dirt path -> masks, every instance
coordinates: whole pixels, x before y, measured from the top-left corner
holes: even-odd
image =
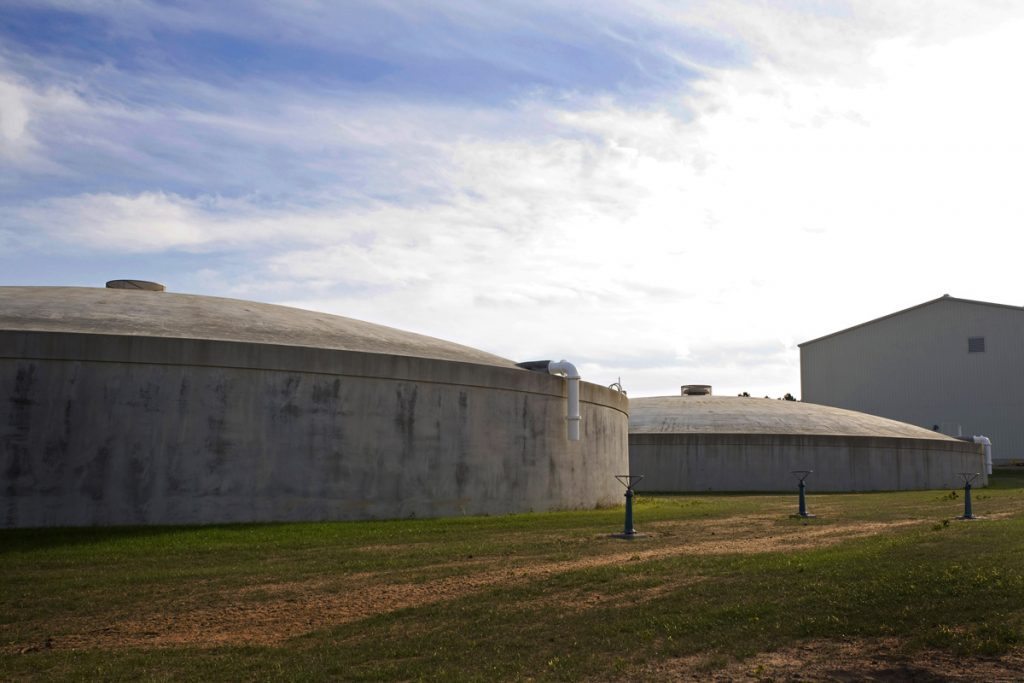
[[[259,585],[221,596],[216,609],[196,603],[196,598],[184,598],[174,611],[112,621],[87,620],[71,618],[60,624],[49,624],[53,631],[69,634],[50,638],[45,643],[23,644],[12,649],[23,651],[45,648],[56,649],[193,646],[235,644],[275,645],[298,635],[406,608],[457,599],[498,585],[512,586],[574,570],[676,556],[785,551],[823,546],[921,523],[918,519],[886,523],[858,523],[777,527],[778,515],[758,515],[737,519],[655,523],[650,526],[652,538],[627,542],[617,551],[560,561],[497,567],[496,563],[468,560],[451,565],[464,570],[461,575],[415,583],[387,583],[386,578],[373,574],[353,575],[328,581]],[[602,602],[607,596],[583,595],[575,607],[581,610]],[[657,592],[637,599],[655,599]]]

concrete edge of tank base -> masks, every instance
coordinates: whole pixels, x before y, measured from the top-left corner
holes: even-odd
[[[563,379],[539,372],[439,359],[245,342],[58,332],[19,331],[0,331],[0,359],[149,364],[295,372],[458,385],[507,390],[554,396],[567,396],[567,386]],[[583,381],[579,398],[582,402],[611,408],[628,415],[628,400],[625,395],[607,387]]]

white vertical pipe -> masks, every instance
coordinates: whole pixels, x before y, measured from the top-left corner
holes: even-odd
[[[569,441],[580,441],[580,427],[581,417],[580,412],[579,389],[580,376],[574,365],[564,360],[549,363],[548,370],[549,374],[565,377],[568,383],[568,394],[567,415],[568,437]]]
[[[979,443],[984,446],[985,462],[988,476],[992,474],[992,445],[990,440],[987,436],[972,436],[974,443]]]

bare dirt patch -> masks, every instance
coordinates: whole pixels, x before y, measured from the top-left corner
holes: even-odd
[[[653,533],[648,548],[644,538],[617,545],[621,550],[558,561],[496,566],[500,560],[461,560],[450,565],[459,575],[418,582],[389,582],[385,574],[364,573],[308,582],[259,584],[216,596],[217,600],[201,604],[199,596],[187,596],[173,605],[173,609],[151,614],[66,619],[63,623],[48,625],[52,632],[67,634],[49,636],[45,643],[25,643],[4,648],[11,650],[147,647],[210,646],[233,644],[277,644],[298,635],[412,607],[456,599],[497,586],[510,586],[571,571],[675,556],[786,551],[831,545],[848,539],[869,536],[922,522],[916,519],[886,523],[778,525],[778,515],[759,515],[740,518],[650,524]],[[601,604],[606,598],[596,594],[580,594],[571,608],[584,610]],[[657,589],[646,595],[642,590],[637,600],[657,599]]]
[[[923,682],[970,681],[1004,682],[1024,680],[1024,651],[1019,650],[998,658],[961,658],[939,651],[920,651],[909,654],[902,653],[896,639],[859,639],[844,642],[824,641],[809,641],[793,647],[759,654],[741,662],[729,661],[722,666],[711,656],[697,656],[671,659],[640,667],[636,672],[636,679],[652,681],[917,681]]]
[[[651,525],[653,529],[666,531],[677,528],[691,538],[686,547],[671,554],[749,554],[814,548],[830,545],[851,539],[871,536],[910,526],[923,524],[920,520],[910,519],[887,522],[860,522],[837,524],[819,525],[812,518],[798,526],[777,526],[777,517],[758,515],[726,520],[716,520],[705,523],[697,534],[693,534],[692,523],[668,522]]]
[[[704,580],[708,577],[688,576],[680,579],[659,585],[635,588],[624,594],[603,593],[594,591],[578,590],[562,591],[558,596],[558,609],[563,612],[583,612],[600,607],[611,605],[620,608],[635,608],[654,601],[687,586],[692,586]],[[551,609],[551,599],[548,595],[528,601],[516,603],[519,609]]]

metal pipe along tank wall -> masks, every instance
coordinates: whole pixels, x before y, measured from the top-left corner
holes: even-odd
[[[6,399],[6,414],[0,424],[2,527],[369,519],[501,513],[621,505],[621,490],[613,476],[627,470],[627,401],[619,393],[584,382],[581,393],[582,437],[577,443],[566,439],[566,383],[559,378],[522,370],[413,357],[248,343],[70,333],[0,332],[0,398]]]

